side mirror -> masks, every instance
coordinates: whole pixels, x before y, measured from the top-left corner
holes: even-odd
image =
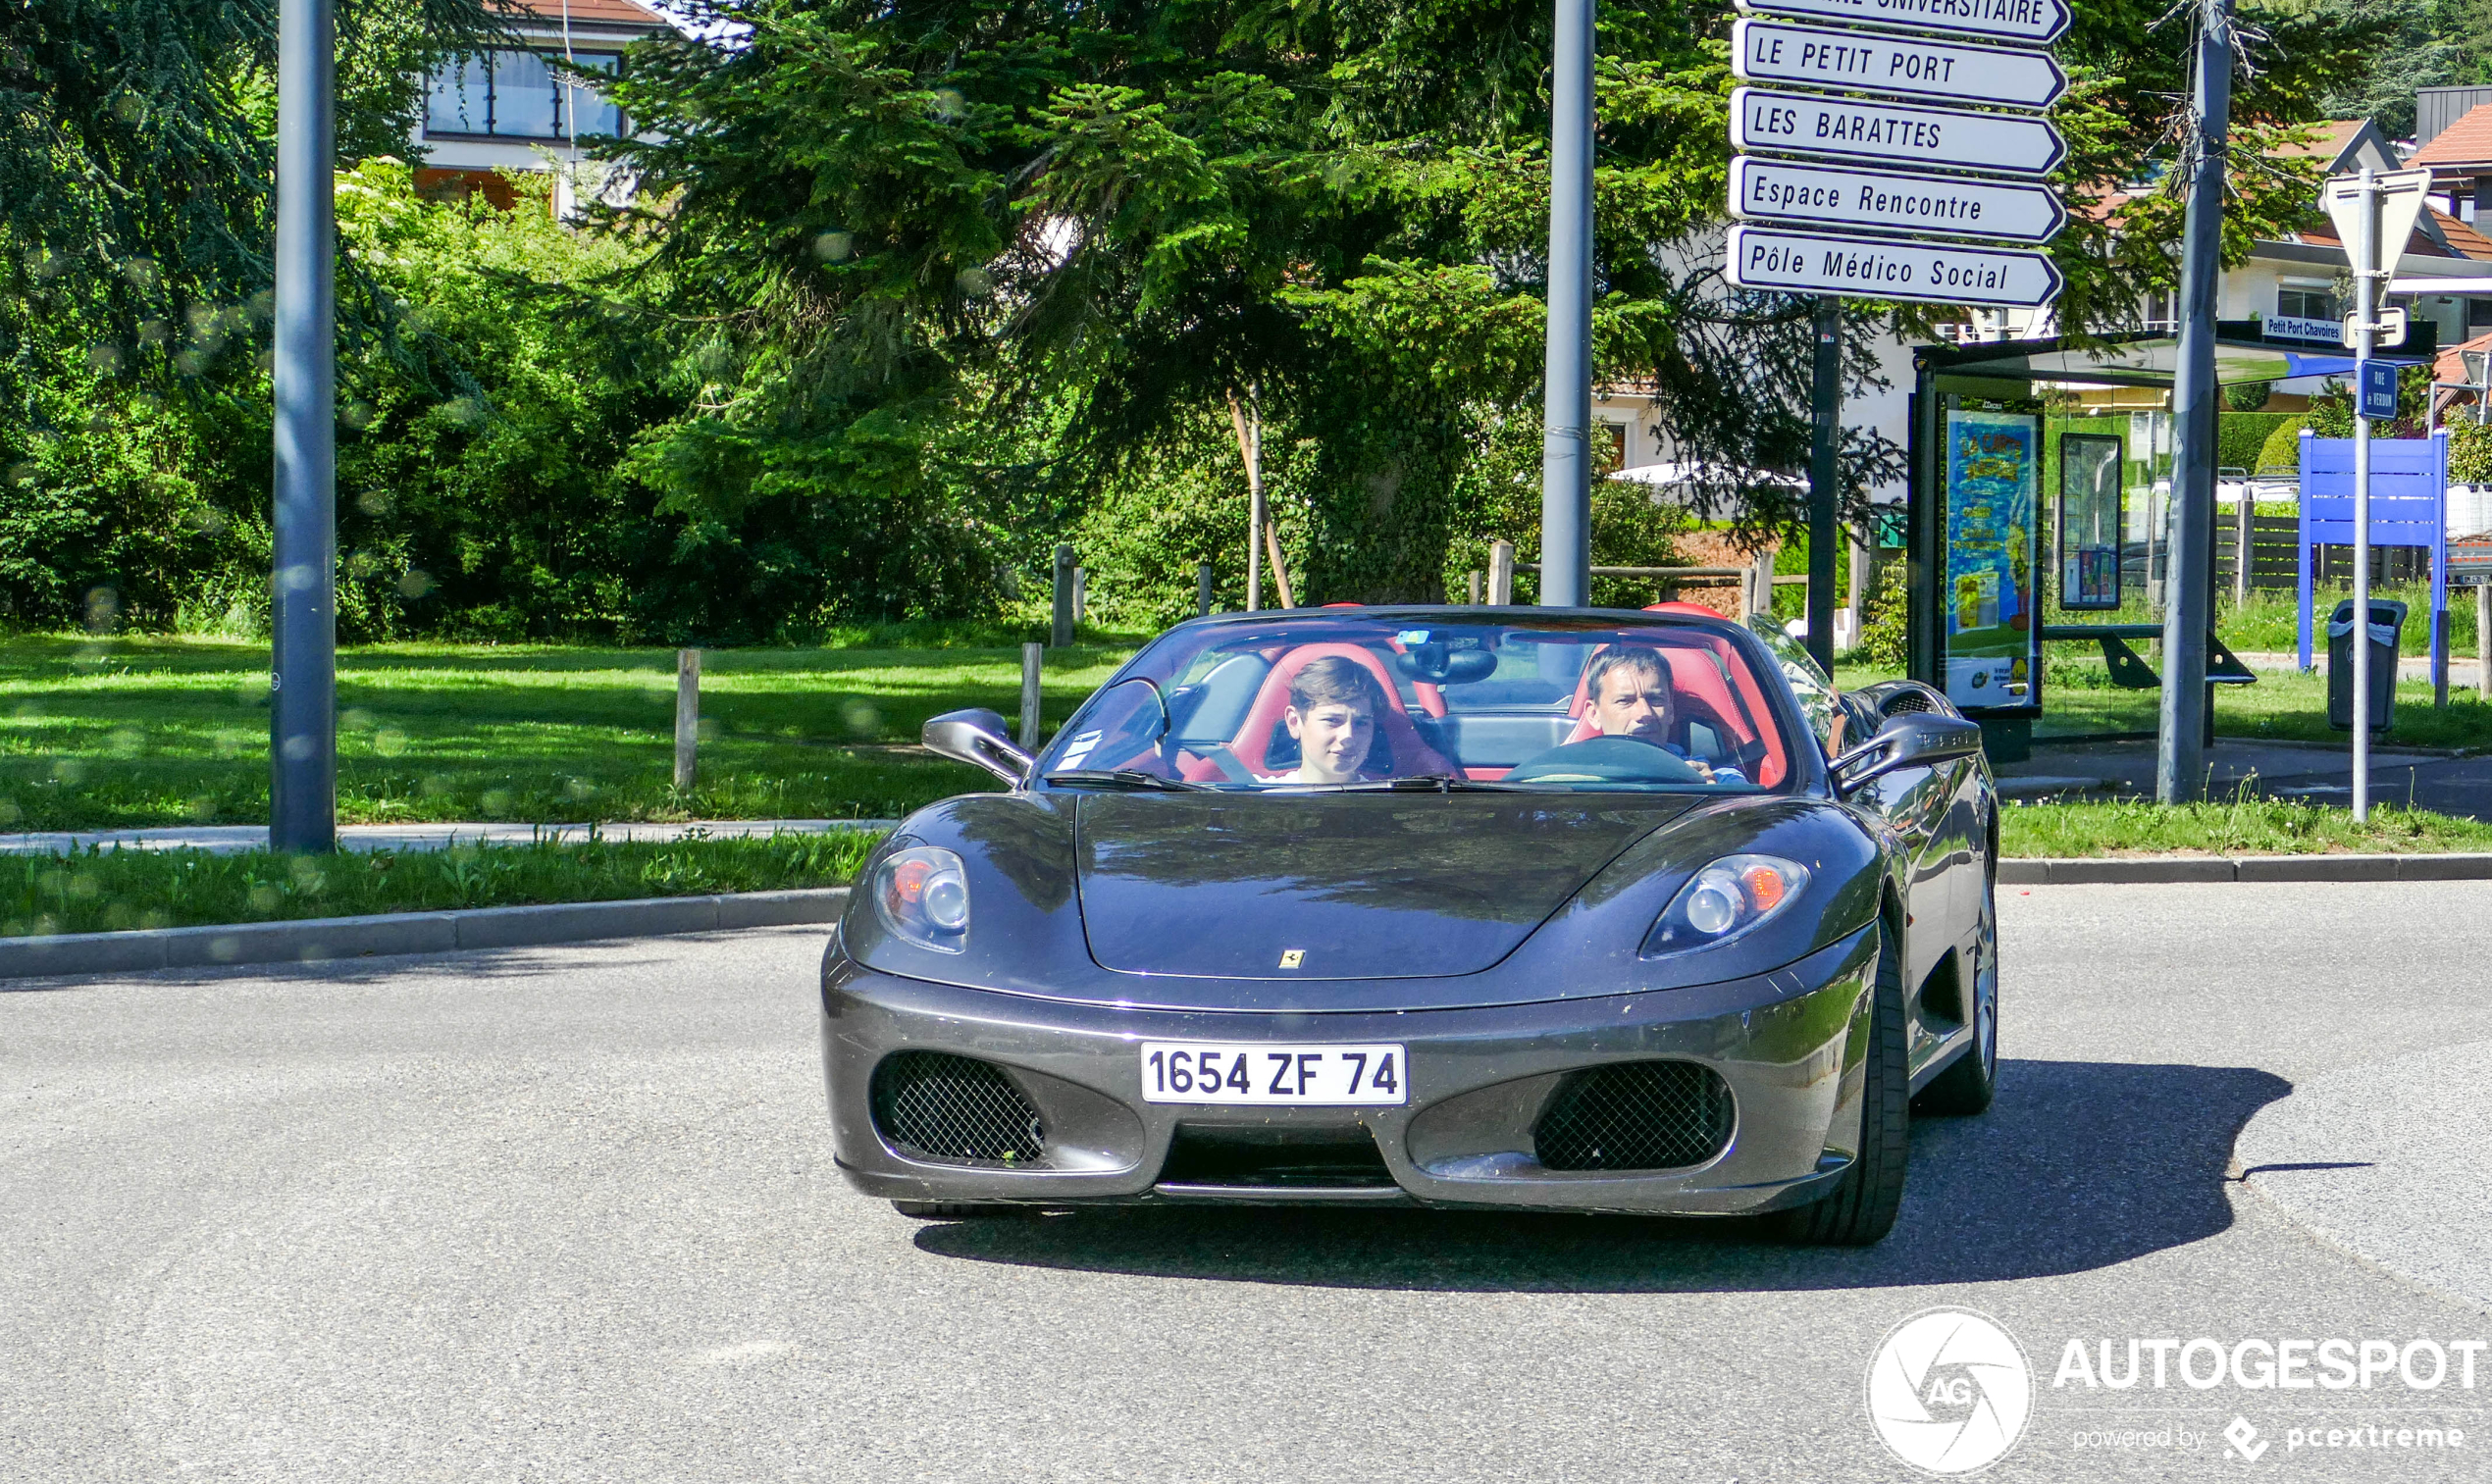
[[[979,767],[1017,787],[1027,782],[1035,760],[1012,742],[1004,717],[991,710],[976,708],[949,712],[927,720],[921,731],[922,743],[936,754]]]
[[[1891,717],[1872,740],[1833,760],[1830,766],[1839,793],[1849,793],[1876,777],[1907,767],[1930,765],[1975,755],[1983,751],[1983,736],[1979,723],[1935,713],[1917,712]]]

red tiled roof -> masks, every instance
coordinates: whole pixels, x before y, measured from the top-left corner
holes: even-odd
[[[2461,177],[2476,172],[2459,167],[2481,167],[2484,173],[2492,173],[2492,103],[2475,106],[2404,162],[2409,167],[2431,167],[2438,173]]]
[[[2492,332],[2484,334],[2442,349],[2435,355],[2433,375],[2435,381],[2455,383],[2462,383],[2467,380],[2461,351],[2492,349]]]
[[[2478,260],[2492,260],[2492,237],[2488,237],[2472,226],[2433,207],[2429,209],[2431,219],[2459,256]]]
[[[2300,242],[2319,246],[2342,247],[2342,240],[2331,221],[2321,217],[2302,228],[2297,234]],[[2412,233],[2403,254],[2431,257],[2461,256],[2444,248],[2417,225]],[[2433,217],[2436,222],[2454,222],[2434,208]]]
[[[576,23],[648,26],[653,28],[669,27],[670,24],[664,16],[632,0],[567,0],[569,20]],[[564,18],[566,0],[505,0],[506,4],[532,21],[559,25]]]
[[[2367,121],[2357,119],[2327,121],[2311,126],[2317,130],[2316,137],[2310,143],[2287,144],[2272,151],[2275,155],[2283,157],[2318,156],[2332,161],[2347,148]]]

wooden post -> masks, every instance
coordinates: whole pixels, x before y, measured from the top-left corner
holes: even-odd
[[[1260,478],[1260,419],[1259,406],[1250,422],[1247,409],[1233,391],[1228,395],[1233,427],[1248,479],[1250,499],[1246,611],[1260,611],[1262,604],[1261,565],[1263,544],[1269,534],[1267,497]]]
[[[1061,543],[1056,547],[1052,589],[1053,607],[1050,645],[1062,648],[1072,641],[1074,625],[1073,604],[1073,547],[1068,543]]]
[[[2249,484],[2245,480],[2239,489],[2237,531],[2236,566],[2234,587],[2236,609],[2246,606],[2252,579],[2252,560],[2256,506]]]
[[[1483,575],[1480,570],[1474,569],[1467,576],[1467,600],[1469,605],[1478,606],[1481,604],[1483,593]]]
[[[1515,563],[1515,547],[1511,541],[1499,540],[1492,543],[1488,576],[1486,601],[1490,605],[1510,605],[1513,601],[1513,578]]]
[[[1212,612],[1215,598],[1215,568],[1213,562],[1205,561],[1198,564],[1198,616],[1207,616]]]
[[[1044,646],[1037,643],[1024,643],[1022,649],[1019,741],[1023,750],[1035,752],[1039,742],[1043,700],[1041,683]]]
[[[1086,621],[1086,568],[1077,566],[1073,569],[1072,582],[1072,608],[1073,622],[1076,628]]]
[[[1283,609],[1296,607],[1292,586],[1284,565],[1281,551],[1277,543],[1276,525],[1267,524],[1265,531],[1267,549],[1280,605]]]
[[[2482,582],[2476,586],[2477,657],[2478,665],[2477,694],[2481,698],[2492,701],[2492,582]]]
[[[680,792],[689,792],[696,783],[700,709],[700,686],[701,651],[697,648],[679,648],[674,744],[674,788]]]

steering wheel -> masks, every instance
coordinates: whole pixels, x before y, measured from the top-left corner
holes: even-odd
[[[1658,745],[1628,737],[1596,737],[1585,741],[1563,744],[1528,758],[1504,775],[1505,782],[1616,782],[1660,784],[1702,783],[1704,778],[1685,760]]]

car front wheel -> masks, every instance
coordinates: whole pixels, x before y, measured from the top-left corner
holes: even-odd
[[[1883,924],[1864,1068],[1860,1148],[1834,1192],[1811,1204],[1780,1213],[1781,1231],[1787,1239],[1810,1245],[1866,1247],[1883,1239],[1894,1226],[1903,1191],[1909,1145],[1909,1075],[1904,1024],[1900,947],[1888,924]]]

